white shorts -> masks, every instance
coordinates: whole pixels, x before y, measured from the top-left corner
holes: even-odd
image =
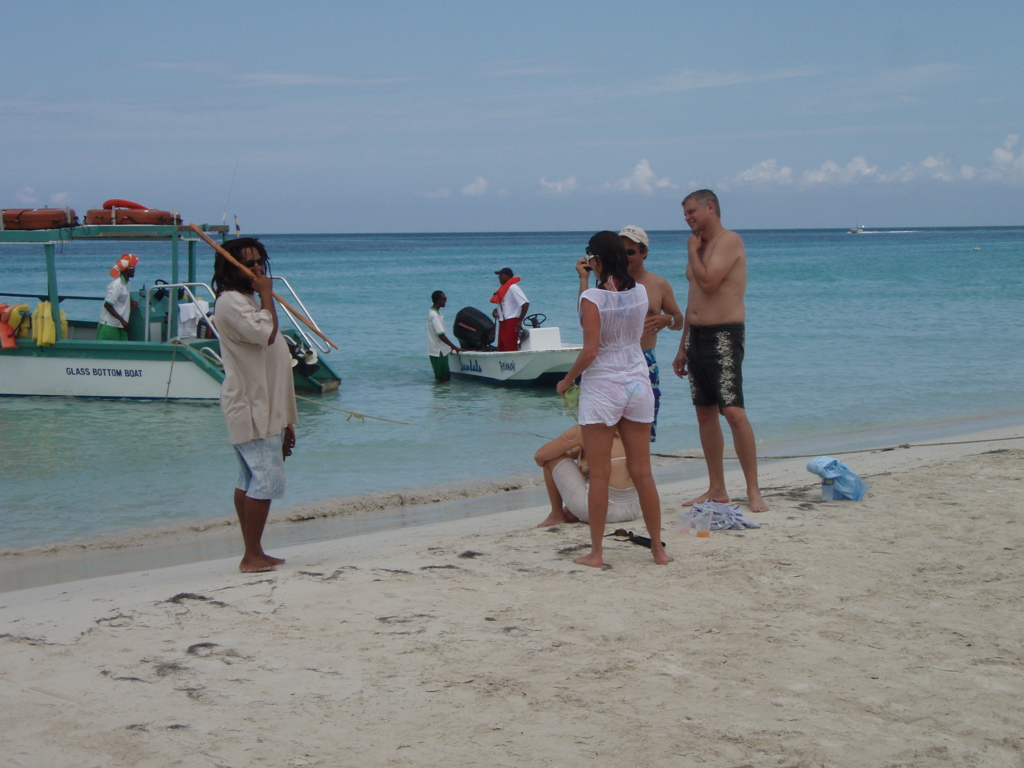
[[[588,522],[588,481],[573,460],[566,459],[557,463],[552,469],[552,476],[562,498],[563,506],[583,522]],[[638,496],[635,488],[619,489],[608,487],[609,501],[607,523],[616,523],[636,520],[641,514]]]
[[[599,424],[614,426],[623,418],[642,423],[652,423],[654,419],[654,396],[649,378],[645,373],[644,378],[624,382],[607,379],[588,379],[584,377],[581,387],[579,405],[579,421],[580,425]]]
[[[284,497],[285,477],[283,451],[282,447],[284,436],[284,432],[274,436],[233,445],[239,462],[239,473],[236,487],[244,492],[249,498],[261,500],[279,499]]]

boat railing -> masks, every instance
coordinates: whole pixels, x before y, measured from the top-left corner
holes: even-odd
[[[223,369],[223,361],[221,356],[215,348],[211,346],[207,346],[199,349],[200,354],[209,358],[219,367]]]
[[[285,306],[279,305],[281,310],[289,319],[297,335],[301,337],[307,348],[312,350],[314,346],[322,353],[326,354],[330,352],[330,347],[317,336],[309,334],[293,313]],[[307,320],[319,330],[319,326],[286,278],[276,275],[272,279],[283,284],[287,289],[289,302],[297,305]]]
[[[172,303],[175,302],[174,295],[179,292],[183,295],[177,301],[187,300],[187,304],[193,306],[200,315],[205,317],[216,301],[216,297],[212,289],[208,284],[200,282],[184,282],[171,284],[163,283],[155,284],[146,290],[145,315],[147,319],[145,326],[145,341],[151,341],[151,325],[148,321],[151,315],[150,310],[154,294],[158,292],[164,292]],[[179,339],[178,334],[171,332],[171,321],[177,319],[178,311],[167,313],[166,317],[160,321],[167,324],[166,334],[168,339]],[[209,301],[199,299],[193,289],[200,289],[211,297]],[[207,327],[212,330],[213,338],[219,338],[213,323],[207,323]],[[204,310],[203,304],[208,305]]]

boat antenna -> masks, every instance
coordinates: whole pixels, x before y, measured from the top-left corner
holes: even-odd
[[[240,158],[240,156],[236,156],[236,161],[232,175],[222,217],[222,225],[226,225],[227,208],[229,203]]]

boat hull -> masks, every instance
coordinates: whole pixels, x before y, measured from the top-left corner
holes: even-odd
[[[566,345],[559,349],[517,351],[513,352],[467,352],[449,355],[449,365],[453,375],[466,378],[513,386],[540,386],[557,383],[568,372],[582,349],[581,345]]]
[[[183,346],[155,343],[66,340],[49,347],[39,347],[21,338],[18,350],[5,350],[0,356],[0,396],[48,396],[153,400],[157,399],[217,401],[223,375],[212,362],[201,359],[196,351]]]
[[[163,342],[124,342],[72,339],[58,341],[54,346],[40,347],[26,339],[18,339],[18,349],[5,349],[0,355],[0,396],[48,396],[146,400],[219,401],[220,387],[224,377],[222,367],[201,350],[218,351],[218,341],[207,340],[192,344],[175,344]],[[339,389],[340,377],[324,359],[310,371],[293,369],[296,391],[325,393]]]

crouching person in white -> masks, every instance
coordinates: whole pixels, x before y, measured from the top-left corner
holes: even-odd
[[[535,454],[535,462],[543,468],[545,483],[551,505],[550,515],[536,527],[548,527],[558,524],[590,521],[587,510],[588,494],[587,465],[583,450],[581,427],[576,425],[543,446]],[[641,511],[638,495],[627,470],[623,445],[616,430],[612,442],[611,474],[609,479],[607,523],[615,523],[631,521],[640,517]]]

